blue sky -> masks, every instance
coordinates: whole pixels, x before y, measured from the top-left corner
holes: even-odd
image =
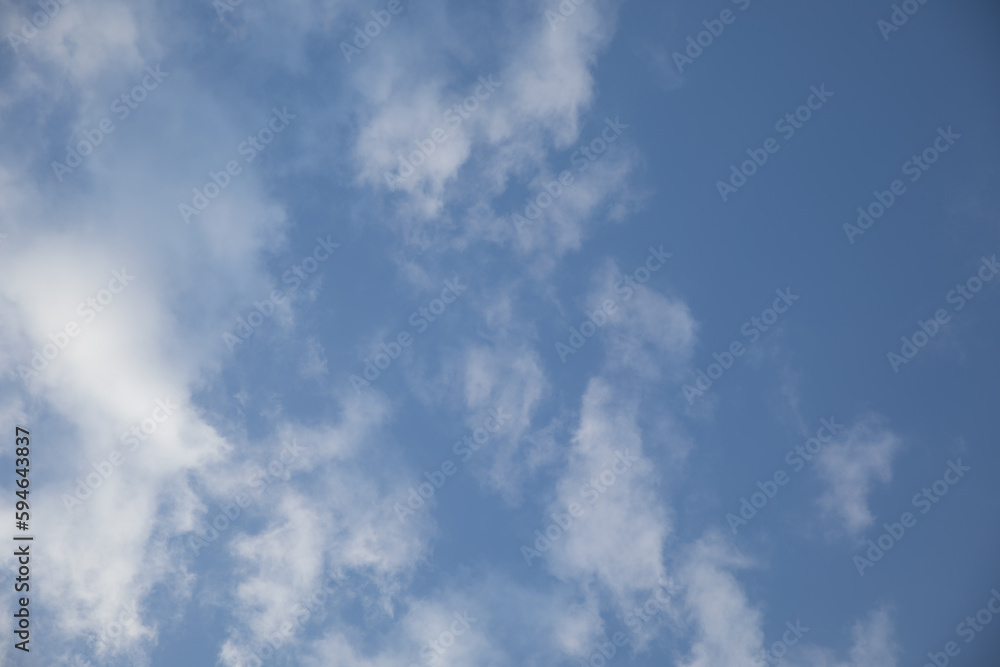
[[[15,650],[10,614],[0,664],[408,667],[412,665],[615,665],[845,667],[994,664],[1000,652],[1000,587],[996,441],[998,286],[998,9],[986,1],[878,3],[628,2],[188,1],[7,2],[0,10],[0,422],[12,445],[4,450],[3,507],[14,513],[14,427],[31,431],[32,652]],[[15,608],[13,558],[1,559],[5,609]]]

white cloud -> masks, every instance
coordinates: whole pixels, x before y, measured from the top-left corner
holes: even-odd
[[[820,506],[826,514],[834,518],[845,531],[853,535],[859,534],[871,525],[875,519],[868,506],[868,496],[877,483],[887,484],[892,479],[892,461],[901,444],[901,440],[884,426],[878,416],[867,416],[839,434],[834,442],[828,445],[817,461],[817,472],[827,487],[819,499]]]
[[[481,458],[489,462],[486,478],[490,487],[500,491],[509,502],[516,502],[521,492],[521,485],[534,468],[524,459],[532,454],[522,449],[532,425],[532,420],[541,403],[549,395],[550,387],[537,352],[527,346],[516,346],[501,343],[493,345],[471,345],[466,349],[462,360],[464,375],[462,384],[468,417],[467,422],[470,427],[478,427],[487,410],[501,408],[510,416],[493,438],[491,445]]]
[[[627,271],[622,271],[614,261],[608,260],[597,276],[597,285],[588,298],[588,312],[602,311],[602,305],[608,300],[615,301],[616,309],[609,315],[605,341],[608,370],[613,371],[625,371],[632,376],[650,380],[658,379],[664,370],[671,371],[672,377],[677,377],[690,361],[698,328],[686,303],[677,297],[666,296],[651,285],[655,282],[666,282],[670,264],[661,267],[645,285],[636,283],[632,276],[636,269],[644,266],[647,250],[643,247],[643,256]],[[622,279],[627,276],[633,282],[627,283]]]
[[[891,612],[884,606],[870,612],[865,619],[859,620],[852,626],[851,633],[852,643],[848,651],[848,659],[838,659],[835,652],[827,648],[805,643],[795,646],[783,662],[790,667],[896,667],[901,649],[894,639],[895,631]]]
[[[525,194],[539,210],[537,214],[528,201],[519,201],[512,210],[503,212],[495,221],[498,240],[511,236],[519,252],[533,256],[533,272],[539,276],[546,276],[554,270],[560,257],[568,252],[579,250],[587,235],[599,224],[622,221],[631,208],[636,208],[640,195],[633,192],[632,181],[636,174],[639,159],[635,149],[623,144],[615,144],[593,162],[588,162],[584,171],[579,171],[581,163],[570,163],[571,156],[582,157],[574,151],[566,156],[562,168],[570,172],[574,180],[565,187],[558,185],[562,170],[552,173],[546,170],[527,184]],[[539,207],[538,202],[545,203],[549,190],[558,191],[551,184],[556,183],[562,190],[550,205]],[[597,134],[605,126],[601,122],[593,129],[586,129]],[[586,145],[592,137],[586,135],[579,145]],[[628,141],[628,136],[622,136],[621,141]],[[521,216],[516,223],[514,214]]]
[[[353,153],[360,181],[378,190],[393,190],[407,194],[400,205],[408,241],[429,248],[436,242],[468,244],[465,232],[502,242],[515,237],[506,212],[499,219],[484,205],[503,194],[512,178],[534,180],[536,175],[548,173],[547,152],[569,148],[580,134],[582,115],[592,106],[595,91],[591,68],[614,34],[618,3],[594,0],[580,5],[566,22],[553,30],[539,8],[516,24],[498,23],[493,27],[506,30],[499,64],[484,64],[474,76],[450,72],[435,60],[442,54],[461,50],[446,18],[430,13],[443,24],[416,34],[394,25],[393,40],[369,46],[351,79],[360,94],[360,121]],[[635,156],[627,151],[602,158],[552,210],[544,228],[516,241],[525,249],[548,245],[558,254],[578,246],[585,220],[625,189],[624,201],[630,200],[624,179],[632,172]],[[384,173],[399,169],[399,156],[408,156],[437,129],[447,136],[407,178],[388,186]],[[481,88],[480,81],[492,78],[500,84],[469,113],[447,112]],[[449,202],[469,207],[467,220],[457,225],[443,215]],[[452,232],[439,240],[427,225]],[[611,208],[610,218],[621,218],[621,211]]]
[[[594,649],[594,641],[604,630],[595,597],[579,596],[572,588],[559,585],[540,588],[486,568],[473,576],[459,574],[446,585],[423,596],[406,598],[405,608],[391,625],[382,624],[382,617],[373,614],[378,639],[374,649],[361,646],[352,619],[342,618],[324,637],[313,642],[306,648],[298,664],[378,667],[418,665],[521,665],[543,667],[569,658],[589,655]],[[443,636],[453,628],[458,629],[456,614],[470,621],[468,630],[451,638]],[[439,651],[430,646],[431,641],[437,641]],[[424,655],[435,658],[431,663],[425,660]]]
[[[145,6],[113,2],[76,3],[78,2],[58,3],[59,11],[25,43],[18,45],[16,62],[20,63],[17,80],[22,88],[37,92],[49,83],[36,78],[35,68],[54,68],[57,77],[63,76],[75,86],[91,86],[108,75],[109,69],[141,69],[143,62],[141,51],[155,52],[158,47],[148,42],[139,47],[144,33],[141,16]],[[23,16],[27,17],[38,11],[38,5],[26,5]],[[6,36],[11,28],[19,33],[20,21],[2,32]],[[89,93],[86,89],[77,92]]]
[[[752,605],[733,572],[752,566],[751,561],[744,557],[718,532],[710,532],[688,549],[680,567],[678,579],[684,586],[684,615],[693,637],[688,655],[677,662],[678,667],[714,667],[718,665],[730,665],[734,667],[758,667],[765,664],[763,650],[774,644],[765,640],[762,611]],[[848,660],[837,660],[835,651],[808,642],[808,633],[791,645],[780,663],[789,667],[895,667],[900,649],[893,639],[894,629],[891,615],[887,608],[880,607],[852,626]],[[795,627],[809,628],[809,624],[798,622]]]
[[[761,612],[752,606],[731,571],[749,567],[750,561],[741,555],[717,533],[710,533],[690,547],[678,578],[685,589],[684,598],[687,621],[693,626],[693,640],[689,656],[677,663],[679,667],[714,667],[718,665],[729,665],[733,667],[751,667],[763,641]]]
[[[616,396],[616,389],[601,379],[592,379],[588,385],[581,408],[580,425],[573,438],[566,469],[557,483],[556,496],[544,516],[543,527],[553,522],[552,513],[569,514],[571,503],[582,508],[582,513],[553,545],[547,560],[550,570],[560,579],[584,581],[594,579],[603,584],[622,608],[638,592],[654,589],[666,575],[663,559],[664,542],[672,530],[669,515],[659,498],[652,465],[644,455],[641,432],[636,423],[636,402]]]
[[[894,628],[890,612],[885,608],[881,608],[870,613],[866,621],[859,621],[852,629],[852,637],[854,642],[850,650],[850,661],[842,667],[895,667],[899,653],[899,647],[894,640]]]
[[[235,582],[224,582],[225,587],[236,586],[234,620],[220,654],[227,665],[238,665],[244,648],[259,648],[263,637],[271,636],[287,622],[295,622],[296,605],[324,583],[332,572],[347,582],[336,600],[327,603],[325,615],[343,603],[344,596],[360,596],[362,603],[391,616],[399,596],[416,565],[424,559],[430,531],[426,521],[414,520],[401,525],[391,507],[406,482],[404,471],[391,464],[388,451],[383,448],[377,461],[369,459],[369,452],[379,436],[382,414],[377,412],[358,418],[365,410],[347,404],[342,426],[319,432],[283,424],[284,438],[294,438],[303,452],[294,481],[269,489],[262,511],[266,524],[262,531],[250,534],[244,525],[230,543],[230,554],[236,566]],[[304,632],[297,625],[295,633],[282,641],[283,651],[295,652]]]

